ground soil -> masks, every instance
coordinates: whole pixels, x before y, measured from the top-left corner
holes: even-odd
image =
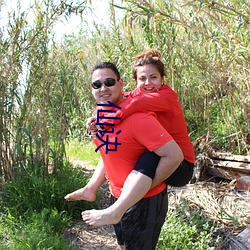
[[[89,226],[80,219],[76,221],[74,226],[65,230],[65,236],[77,250],[113,250],[117,249],[116,239],[114,231],[113,226],[109,226],[97,227]],[[100,209],[108,207],[109,201],[109,193],[107,187],[107,183],[105,183],[100,190],[101,195],[100,196],[101,198],[99,202],[98,207]],[[89,173],[91,176],[94,170],[94,167],[82,161],[70,160],[74,165],[82,168],[85,173]]]
[[[92,250],[112,250],[117,249],[117,246],[113,228],[112,226],[99,227],[99,228],[86,225],[83,221],[78,221],[74,227],[68,229],[65,233],[66,238],[68,238],[71,243],[75,248],[75,249]]]
[[[249,206],[250,196],[246,193],[235,192],[232,183],[222,183],[202,182],[196,184],[188,185],[182,188],[173,188],[173,190],[169,189],[169,210],[171,206],[175,206],[181,198],[188,198],[195,204],[209,214],[214,205],[219,207],[220,206],[227,208],[232,207],[232,210],[237,210],[236,207],[239,207],[241,211],[239,216],[246,215],[250,216]],[[65,236],[77,250],[112,250],[117,249],[115,234],[112,226],[96,227],[87,226],[80,218],[73,227],[66,229]],[[231,248],[225,241],[228,241],[229,235],[237,235],[247,226],[243,223],[241,228],[230,228],[230,226],[224,225],[223,234],[227,235],[225,240],[221,243],[221,249],[226,250],[233,250],[236,248]],[[109,194],[106,182],[101,189],[101,199],[98,205],[100,209],[107,207],[109,203]],[[85,162],[79,161],[71,161],[74,165],[82,168],[84,172],[93,175],[94,167],[89,165]],[[236,249],[250,249],[245,247]],[[234,243],[238,238],[233,238]],[[195,192],[199,196],[195,197]],[[234,209],[235,203],[237,205]],[[214,203],[215,201],[220,203]]]

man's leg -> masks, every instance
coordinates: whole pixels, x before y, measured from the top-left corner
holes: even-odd
[[[122,192],[120,196],[114,204],[107,208],[102,210],[87,210],[82,213],[82,219],[88,224],[94,226],[99,226],[113,224],[117,224],[121,219],[124,213],[132,206],[142,199],[149,190],[151,186],[152,182],[151,178],[137,171],[133,170],[129,175],[126,180],[123,187]]]
[[[122,233],[123,244],[124,244],[127,250],[136,250],[140,249],[147,250],[151,250],[155,249],[158,241],[162,226],[164,224],[168,208],[168,204],[167,189],[164,189],[160,194],[147,198],[141,200],[129,209],[125,213],[120,223],[114,226],[116,231],[119,226]]]
[[[117,243],[119,247],[119,250],[126,250],[126,248],[124,244],[125,244],[123,236],[121,223],[120,222],[117,224],[113,225],[114,227],[114,231],[116,235]],[[116,202],[117,198],[116,198],[111,195],[110,201],[110,205],[111,205]]]

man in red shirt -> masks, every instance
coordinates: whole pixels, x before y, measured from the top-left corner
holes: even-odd
[[[157,120],[154,113],[147,112],[137,112],[127,118],[112,129],[112,134],[109,130],[104,134],[110,143],[103,145],[103,141],[98,138],[93,139],[101,154],[101,159],[92,177],[86,187],[84,187],[86,199],[90,201],[96,198],[88,194],[88,190],[92,195],[104,180],[104,173],[109,183],[109,188],[112,196],[110,201],[113,203],[119,198],[127,177],[133,170],[135,164],[144,151],[147,149],[154,152],[161,157],[159,164],[166,166],[161,173],[156,173],[154,180],[154,188],[150,189],[153,180],[139,172],[135,172],[134,175],[138,180],[143,176],[143,185],[135,185],[131,188],[132,192],[125,204],[125,213],[120,223],[114,225],[118,243],[121,249],[148,249],[150,250],[155,249],[162,226],[164,222],[168,207],[166,184],[163,181],[174,172],[183,159],[182,151],[172,137]],[[110,102],[121,107],[126,106],[131,101],[129,97],[125,98],[122,93],[123,82],[117,69],[112,63],[100,63],[93,68],[92,73],[92,93],[98,104],[107,104]],[[82,217],[85,222],[91,225],[94,211],[91,210],[82,212]],[[138,201],[137,192],[141,193],[144,189],[146,194],[143,199]],[[108,153],[106,147],[110,147]],[[101,216],[105,216],[102,210]],[[126,211],[127,207],[131,208]]]

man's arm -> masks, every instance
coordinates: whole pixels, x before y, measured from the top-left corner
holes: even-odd
[[[177,143],[173,140],[172,140],[160,147],[154,150],[155,153],[161,157],[161,158],[157,167],[154,179],[153,180],[151,188],[155,187],[169,177],[178,167],[183,160],[184,159],[183,154],[180,148]]]
[[[84,200],[89,201],[95,201],[96,199],[96,194],[100,186],[104,183],[106,179],[105,176],[104,165],[102,159],[100,159],[92,176],[87,185],[71,193],[66,195],[64,198],[68,201]]]
[[[95,169],[94,173],[91,178],[87,185],[91,185],[92,187],[92,188],[96,189],[96,192],[100,186],[106,181],[104,168],[104,164],[102,159],[101,157]]]

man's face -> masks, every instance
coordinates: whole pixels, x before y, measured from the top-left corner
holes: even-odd
[[[105,104],[109,101],[115,104],[119,104],[122,100],[123,98],[122,91],[123,85],[123,81],[121,78],[118,82],[116,74],[110,69],[108,68],[104,68],[102,69],[98,69],[93,72],[92,77],[92,82],[99,81],[102,83],[101,87],[99,88],[95,88],[91,87],[92,89],[92,94],[96,101],[100,104]],[[104,84],[103,83],[108,80],[106,79],[113,79],[115,80],[115,84],[113,86],[109,86],[109,87]]]

